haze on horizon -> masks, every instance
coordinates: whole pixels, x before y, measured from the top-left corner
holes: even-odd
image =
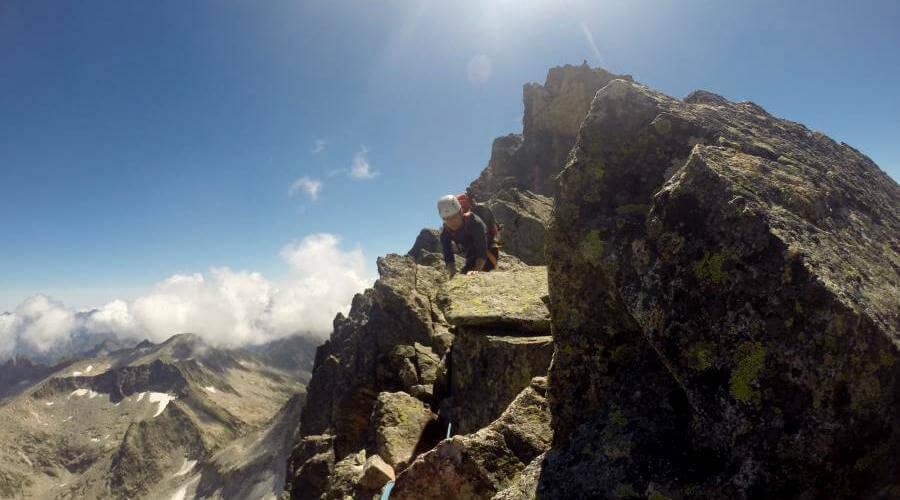
[[[322,338],[329,333],[334,314],[348,308],[352,295],[372,284],[375,256],[407,250],[421,227],[438,225],[433,203],[442,194],[462,191],[486,164],[493,138],[521,130],[521,85],[543,81],[549,67],[585,61],[634,78],[679,98],[700,87],[736,100],[754,100],[773,114],[806,124],[864,152],[896,180],[900,175],[900,66],[894,62],[900,45],[900,3],[885,1],[861,3],[848,12],[841,2],[689,2],[679,5],[656,2],[607,1],[487,0],[462,2],[191,3],[168,1],[151,3],[12,1],[0,8],[0,194],[0,313],[0,358],[22,341],[41,351],[67,339],[77,329],[159,340],[187,330],[224,344],[258,343],[299,332]]]

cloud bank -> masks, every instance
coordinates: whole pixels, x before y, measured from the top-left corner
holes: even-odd
[[[277,284],[256,272],[238,271],[225,267],[211,269],[208,273],[176,274],[157,284],[151,292],[132,301],[114,300],[97,309],[77,312],[42,294],[28,298],[12,313],[0,314],[0,356],[8,356],[21,343],[39,352],[46,352],[54,346],[68,341],[76,330],[81,329],[90,333],[112,333],[122,338],[162,341],[177,333],[189,332],[198,334],[214,345],[234,346],[259,344],[298,333],[324,339],[331,331],[334,314],[348,311],[353,296],[372,284],[365,271],[365,258],[360,248],[342,249],[338,236],[323,233],[312,235],[283,247],[281,257],[289,269],[288,277]]]

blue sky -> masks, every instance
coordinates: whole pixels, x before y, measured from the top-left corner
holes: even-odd
[[[291,271],[283,248],[316,232],[339,235],[341,253],[360,248],[370,277],[378,254],[407,251],[420,227],[438,224],[434,203],[439,195],[462,190],[485,167],[493,137],[521,130],[523,83],[543,80],[550,66],[583,61],[625,74],[679,98],[700,87],[736,100],[754,100],[774,114],[805,123],[865,152],[897,180],[900,172],[900,3],[827,1],[689,2],[495,0],[442,2],[360,1],[287,2],[163,1],[146,2],[29,0],[0,2],[0,300],[0,311],[13,309],[30,294],[47,293],[73,307],[99,305],[116,298],[133,299],[174,274],[206,273],[212,266],[251,271],[276,281]],[[487,79],[472,81],[466,68],[477,55],[491,62]],[[349,175],[355,159],[374,174],[364,180]],[[319,181],[315,199],[308,192]]]

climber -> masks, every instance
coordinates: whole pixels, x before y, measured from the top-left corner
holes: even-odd
[[[493,232],[493,223],[489,229],[484,221],[472,210],[465,211],[459,197],[468,202],[464,194],[459,196],[447,195],[438,200],[438,211],[444,223],[440,237],[444,259],[447,270],[451,277],[457,273],[453,252],[452,241],[461,245],[465,253],[466,263],[461,272],[469,274],[481,271],[490,271],[496,267],[500,249],[494,243]]]

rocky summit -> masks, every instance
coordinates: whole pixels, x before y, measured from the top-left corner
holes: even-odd
[[[863,154],[803,125],[773,116],[752,102],[732,102],[709,91],[696,91],[679,101],[623,76],[582,65],[550,69],[546,83],[525,85],[523,132],[495,140],[489,164],[468,189],[473,198],[491,207],[503,226],[501,267],[495,272],[448,279],[443,269],[437,230],[423,229],[408,254],[378,259],[379,281],[354,299],[349,315],[336,317],[332,337],[319,348],[287,474],[287,492],[295,499],[372,498],[390,489],[390,498],[487,499],[566,498],[900,498],[900,187]]]

